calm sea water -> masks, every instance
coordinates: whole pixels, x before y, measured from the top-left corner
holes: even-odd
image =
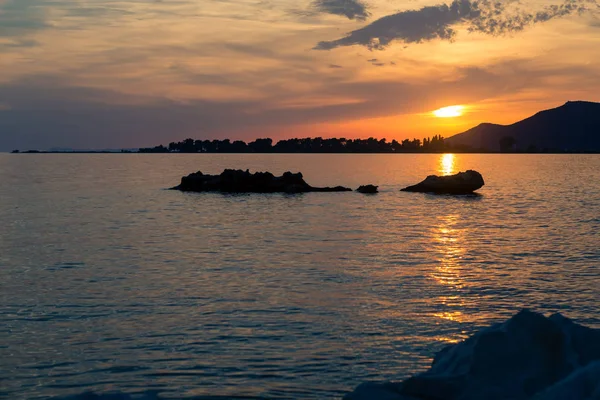
[[[338,398],[364,380],[397,380],[427,367],[434,352],[485,325],[505,318],[524,307],[548,313],[557,311],[586,324],[600,328],[600,155],[7,155],[0,155],[0,394],[12,399],[39,398],[92,391],[140,392],[154,389],[166,397],[233,396],[297,399]],[[353,193],[315,193],[300,195],[238,195],[196,194],[162,190],[178,183],[182,175],[198,170],[215,174],[227,167],[280,172],[300,170],[312,185],[380,184],[381,194],[370,196]],[[479,197],[451,197],[398,192],[432,173],[449,173],[472,168],[480,171],[487,181]]]

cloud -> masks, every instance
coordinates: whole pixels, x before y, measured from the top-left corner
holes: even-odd
[[[521,31],[532,25],[578,13],[582,13],[588,10],[593,6],[599,7],[597,0],[564,0],[563,4],[553,5],[548,5],[537,11],[528,11],[520,9],[515,2],[502,2],[495,0],[453,0],[452,3],[426,7],[416,10],[410,10],[383,17],[360,29],[351,32],[345,37],[331,41],[323,41],[317,44],[314,49],[321,50],[328,50],[343,46],[360,45],[373,49],[383,49],[396,39],[408,43],[418,43],[438,39],[451,41],[455,39],[458,27],[464,24],[469,32],[479,32],[489,35],[496,36]]]
[[[322,13],[326,13],[335,15],[344,16],[351,20],[355,19],[361,21],[366,20],[370,15],[367,9],[367,5],[359,0],[316,0],[311,4],[316,10]]]
[[[366,61],[370,63],[374,66],[381,67],[386,65],[385,63],[380,61],[377,58],[373,58]]]
[[[37,8],[34,0],[8,0],[8,2],[0,3],[0,37],[10,37],[19,36],[29,32],[45,29],[49,26],[45,20],[45,16],[43,11]]]
[[[73,17],[86,17],[113,16],[130,15],[134,15],[134,12],[123,9],[114,8],[106,7],[83,7],[74,7],[66,10],[66,16]]]
[[[0,104],[4,104],[0,125],[0,150],[61,147],[86,148],[109,148],[149,146],[189,137],[211,139],[216,138],[249,139],[271,135],[278,139],[284,130],[288,136],[305,132],[306,124],[333,123],[422,112],[444,104],[445,99],[450,99],[457,104],[469,104],[486,99],[515,95],[525,90],[547,89],[552,82],[562,81],[562,77],[577,77],[578,87],[585,87],[591,93],[597,93],[600,72],[593,66],[540,71],[537,66],[521,62],[506,62],[486,69],[474,67],[457,69],[453,74],[456,78],[441,82],[436,77],[418,82],[391,77],[380,81],[354,81],[343,78],[324,77],[318,92],[320,97],[341,100],[327,103],[311,100],[314,92],[304,94],[293,91],[273,93],[266,98],[239,100],[192,100],[181,102],[158,97],[135,97],[114,91],[87,87],[73,87],[71,81],[54,76],[40,77],[0,85]],[[281,106],[293,102],[302,102],[302,107]],[[571,93],[573,83],[570,79],[566,84]],[[333,130],[332,135],[341,133]]]
[[[30,39],[17,38],[17,39],[10,42],[4,44],[0,44],[0,48],[4,47],[7,48],[26,48],[37,47],[41,45],[38,41]]]

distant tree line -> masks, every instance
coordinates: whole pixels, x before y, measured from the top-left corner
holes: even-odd
[[[377,139],[373,138],[363,139],[330,138],[326,139],[320,137],[312,138],[297,138],[281,140],[274,145],[271,138],[261,138],[248,143],[238,140],[232,142],[228,139],[220,140],[196,140],[189,138],[179,142],[172,142],[167,146],[161,145],[151,148],[140,148],[138,152],[145,153],[394,153],[417,152],[441,152],[448,150],[442,135],[436,135],[430,138],[410,140],[406,139],[400,142],[396,140],[389,142],[385,139]]]
[[[232,142],[228,139],[220,140],[196,140],[189,138],[179,142],[172,142],[167,146],[161,145],[149,148],[141,148],[137,150],[125,149],[120,150],[120,153],[131,153],[136,151],[140,153],[440,153],[444,152],[465,153],[564,153],[565,150],[543,147],[539,148],[532,144],[525,148],[517,148],[517,140],[511,136],[504,136],[499,141],[499,150],[491,150],[487,148],[475,147],[463,144],[450,144],[440,135],[435,135],[430,138],[397,141],[393,139],[390,143],[385,139],[377,139],[373,138],[363,139],[330,138],[326,139],[320,137],[312,138],[297,138],[281,140],[274,145],[271,138],[260,138],[248,143],[238,140]],[[31,150],[26,151],[14,150],[11,153],[114,153],[118,150],[53,150],[49,151]],[[596,151],[589,151],[589,153],[599,153]],[[577,153],[586,153],[584,150]]]

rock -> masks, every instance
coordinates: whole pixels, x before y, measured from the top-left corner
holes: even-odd
[[[460,172],[457,174],[449,176],[441,176],[431,175],[418,184],[401,189],[403,191],[442,194],[469,194],[484,186],[484,181],[482,176],[479,172],[472,170],[468,170],[465,172]]]
[[[488,327],[460,343],[446,347],[437,354],[429,370],[398,383],[370,383],[361,385],[352,393],[345,396],[344,400],[425,400],[477,400],[481,399],[498,400],[508,399],[517,400],[597,399],[600,394],[600,330],[588,328],[577,324],[559,314],[547,318],[540,314],[523,310],[505,322]]]
[[[360,186],[355,190],[358,192],[366,194],[371,194],[378,193],[378,186],[373,185],[369,184],[370,185],[364,185]]]
[[[340,186],[319,188],[310,186],[304,181],[301,173],[297,173],[285,172],[282,176],[277,177],[268,172],[257,172],[253,174],[248,171],[226,169],[219,175],[205,175],[200,171],[181,178],[181,184],[171,189],[184,191],[205,192],[246,193],[278,193],[335,192],[351,191],[351,189]]]
[[[402,395],[399,391],[400,387],[397,383],[389,382],[380,383],[374,382],[366,382],[361,384],[351,393],[344,396],[343,400],[419,400],[412,397]]]
[[[52,400],[165,400],[153,391],[147,391],[149,392],[134,394],[130,394],[121,392],[105,393],[97,394],[93,392],[86,392],[79,394],[69,395],[62,397],[53,397]]]
[[[534,400],[553,400],[576,399],[596,400],[600,399],[600,361],[596,361],[574,371],[571,375],[548,388],[534,397]]]

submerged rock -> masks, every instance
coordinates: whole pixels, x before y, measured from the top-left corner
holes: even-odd
[[[362,185],[357,188],[356,191],[361,193],[370,194],[378,193],[378,186],[377,186],[370,184],[368,185]]]
[[[335,192],[351,191],[351,189],[340,186],[332,187],[312,187],[304,181],[301,173],[296,173],[286,172],[281,176],[277,177],[269,172],[257,172],[253,174],[248,171],[227,169],[219,175],[205,175],[200,171],[181,178],[181,184],[171,189],[184,191],[203,192],[249,193],[278,193]]]
[[[431,175],[418,184],[401,189],[402,191],[431,193],[442,194],[469,194],[484,186],[484,181],[482,176],[479,172],[472,170],[468,170],[465,172],[460,172],[454,175],[448,176],[441,176]]]
[[[503,323],[491,325],[462,342],[442,349],[435,357],[430,369],[399,383],[366,383],[361,385],[352,393],[345,396],[344,400],[501,400],[507,399],[516,400],[528,399],[543,400],[571,399],[575,400],[600,399],[600,330],[588,328],[577,324],[559,314],[547,318],[540,314],[524,310]]]

